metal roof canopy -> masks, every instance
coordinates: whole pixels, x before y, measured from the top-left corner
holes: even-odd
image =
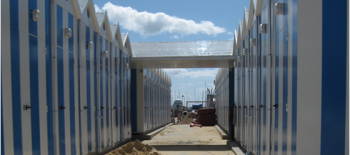
[[[229,67],[233,67],[233,39],[228,41],[200,41],[178,42],[135,42],[131,43],[132,51],[131,64],[131,68],[197,68],[212,68]]]

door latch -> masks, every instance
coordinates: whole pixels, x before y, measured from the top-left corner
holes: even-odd
[[[23,110],[27,110],[31,108],[31,106],[25,105],[23,105]]]

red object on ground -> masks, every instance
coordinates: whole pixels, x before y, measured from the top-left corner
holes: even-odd
[[[196,124],[190,123],[190,127],[199,126],[197,127],[202,127],[204,125],[198,124]]]

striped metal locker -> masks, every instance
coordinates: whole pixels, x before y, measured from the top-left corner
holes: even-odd
[[[123,102],[122,100],[123,108],[123,112],[122,116],[123,120],[123,125],[122,129],[123,131],[123,135],[122,139],[123,141],[127,140],[131,138],[131,127],[130,108],[130,84],[131,76],[130,78],[131,73],[129,67],[129,54],[131,54],[130,40],[129,39],[128,34],[122,34],[123,48],[122,55],[123,63],[122,61],[123,67],[122,66],[123,70],[122,74],[123,78],[122,83]]]
[[[111,27],[112,35],[113,39],[113,43],[111,55],[111,74],[113,73],[112,81],[111,83],[112,91],[114,95],[111,102],[111,121],[112,127],[111,131],[112,139],[112,144],[116,144],[120,142],[121,139],[120,134],[120,103],[121,105],[120,96],[120,85],[119,81],[120,77],[120,52],[122,48],[123,50],[123,45],[121,37],[120,29],[119,24],[112,24]]]
[[[110,26],[106,10],[105,12],[100,12],[96,13],[96,17],[100,31],[99,32],[97,42],[98,40],[99,49],[97,53],[99,61],[97,66],[99,75],[99,90],[100,98],[99,96],[100,105],[101,106],[97,108],[100,110],[100,119],[101,123],[100,124],[101,128],[100,133],[100,148],[102,148],[98,150],[112,146],[110,133],[111,127],[110,121],[111,97],[110,84],[111,80],[110,67],[110,59],[111,47],[112,39]]]
[[[98,105],[97,86],[97,70],[96,66],[98,62],[97,40],[96,35],[99,31],[97,20],[95,14],[90,12],[94,12],[93,2],[86,0],[84,5],[80,5],[81,17],[79,21],[79,71],[80,103],[79,109],[80,113],[80,127],[81,142],[80,146],[82,154],[92,153],[98,151],[98,136],[97,132],[99,131],[98,126],[98,122],[99,114],[97,110]]]
[[[149,128],[149,96],[150,92],[149,91],[149,70],[147,69],[143,69],[144,83],[144,92],[143,90],[144,94],[144,131],[147,131]]]
[[[123,48],[125,63],[125,95],[126,99],[125,101],[126,113],[125,111],[126,122],[125,131],[126,129],[125,136],[125,140],[130,139],[132,135],[131,126],[131,103],[130,99],[131,87],[131,77],[130,60],[130,56],[132,52],[130,41],[128,34],[127,32],[124,36],[123,43]]]
[[[53,77],[53,108],[54,112],[53,117],[54,126],[53,130],[54,132],[55,153],[74,154],[78,151],[80,141],[78,135],[80,126],[79,125],[78,113],[79,109],[79,102],[78,75],[76,74],[78,71],[78,54],[77,50],[78,38],[78,19],[80,15],[79,9],[76,1],[68,1],[61,0],[52,2],[52,14],[54,18],[52,20],[53,26],[53,30],[51,34],[53,39],[53,71],[52,75]]]
[[[124,73],[125,75],[125,64],[124,53],[122,49],[119,54],[120,60],[120,82],[119,86],[120,88],[120,100],[119,109],[120,109],[119,113],[120,119],[120,133],[121,141],[124,141],[125,137],[124,132],[125,134],[125,81],[124,83],[125,79]],[[122,38],[123,43],[124,42],[123,35],[124,34],[121,34]]]
[[[127,107],[127,134],[128,132],[127,137],[128,139],[131,138],[132,134],[131,133],[131,106],[130,97],[131,89],[130,91],[131,85],[131,69],[129,69],[130,59],[129,55],[127,53],[126,57],[127,67],[126,73],[128,74],[126,74],[127,80],[127,103],[126,101]]]
[[[48,44],[47,39],[50,35],[51,24],[50,21],[50,8],[49,1],[42,0],[28,1],[23,2],[6,0],[1,2],[1,12],[2,28],[1,32],[2,42],[2,95],[2,153],[7,154],[48,154],[53,152],[53,146],[48,143],[53,141],[52,125],[50,118],[52,118],[51,93],[46,91],[50,84],[50,80],[46,78],[46,74],[52,70],[46,68],[52,66],[46,62],[51,60],[48,56],[47,52],[52,52]],[[41,14],[39,18],[35,17],[35,10],[39,10]]]

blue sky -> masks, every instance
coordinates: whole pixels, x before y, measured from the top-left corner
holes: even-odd
[[[122,1],[116,0],[112,1],[106,0],[94,0],[95,10],[100,11],[107,10],[110,22],[120,24],[122,33],[129,32],[130,42],[154,42],[177,41],[198,41],[221,40],[233,40],[233,31],[238,29],[238,22],[243,19],[244,6],[249,9],[250,0],[220,0],[216,1],[212,0],[151,0],[144,1],[138,0],[126,0]],[[172,101],[175,99],[175,90],[178,97],[179,92],[183,95],[187,94],[187,100],[202,100],[202,91],[206,83],[208,88],[214,88],[213,82],[218,69],[208,68],[202,69],[165,69],[172,79]],[[196,92],[196,97],[194,97],[194,92]]]

